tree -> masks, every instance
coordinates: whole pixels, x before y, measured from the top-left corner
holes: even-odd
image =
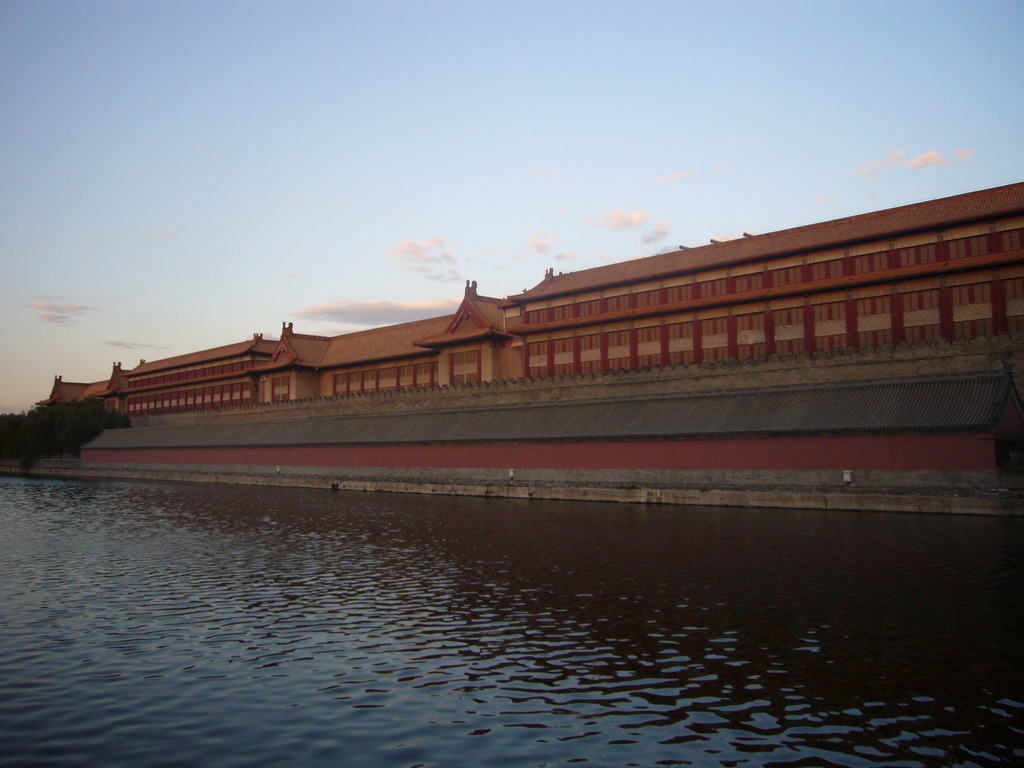
[[[37,406],[24,414],[10,414],[0,415],[0,447],[3,459],[18,459],[23,468],[30,468],[39,458],[62,456],[78,456],[83,445],[97,436],[105,429],[123,428],[131,425],[126,415],[106,409],[102,401],[92,399],[52,406]]]

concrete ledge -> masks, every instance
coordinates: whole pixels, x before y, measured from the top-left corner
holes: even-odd
[[[682,488],[546,485],[506,482],[492,484],[374,480],[330,479],[315,475],[246,474],[193,471],[167,471],[136,469],[86,468],[75,469],[41,468],[25,472],[9,467],[0,467],[0,473],[25,476],[211,483],[314,488],[336,491],[433,495],[458,495],[504,498],[716,507],[906,512],[910,513],[1024,516],[1024,500],[1017,494],[973,493],[959,489],[933,489],[887,493],[882,489],[843,490],[781,489]]]

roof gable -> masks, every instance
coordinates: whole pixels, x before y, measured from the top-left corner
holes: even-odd
[[[509,337],[500,329],[503,325],[503,314],[500,308],[501,300],[490,297],[480,296],[477,292],[477,282],[467,281],[465,295],[459,307],[453,315],[444,333],[420,339],[415,344],[426,347],[439,347],[491,337]]]

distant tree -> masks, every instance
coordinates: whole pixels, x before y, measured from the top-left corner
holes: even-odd
[[[24,414],[8,414],[0,416],[0,447],[3,459],[18,459],[24,468],[30,468],[39,458],[65,456],[78,456],[83,445],[97,436],[105,429],[123,428],[130,426],[129,418],[119,412],[108,410],[101,401],[91,399],[53,406],[37,406]]]

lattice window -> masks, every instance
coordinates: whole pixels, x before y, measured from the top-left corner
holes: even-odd
[[[892,343],[891,295],[887,295],[855,300],[857,319],[858,343],[860,347],[871,346],[878,347]]]
[[[636,306],[640,308],[654,306],[661,302],[661,290],[649,290],[635,293]]]
[[[548,309],[548,319],[551,321],[557,321],[572,318],[572,304],[554,306]]]
[[[668,333],[669,364],[676,364],[693,362],[695,358],[694,343],[694,322],[688,322],[667,324],[664,332]]]
[[[637,329],[637,364],[641,367],[656,367],[661,365],[661,338],[663,329],[660,325]]]
[[[620,296],[614,296],[606,299],[606,312],[619,312],[627,310],[629,307],[629,295],[622,295]]]
[[[277,402],[289,399],[289,376],[286,375],[282,376],[275,376],[271,378],[271,398],[272,402]]]
[[[992,283],[978,283],[969,285],[955,286],[951,291],[953,309],[954,333],[957,337],[970,338],[993,335],[992,310]]]
[[[766,351],[764,327],[764,313],[753,313],[736,316],[737,338],[737,351],[739,359],[764,357]]]
[[[452,375],[452,383],[456,385],[477,382],[480,378],[479,364],[480,360],[480,351],[476,349],[455,352],[451,355]],[[545,370],[546,368],[546,356],[547,342],[541,342],[545,347]],[[533,358],[531,353],[531,365]]]
[[[724,295],[727,289],[727,280],[723,277],[722,279],[713,280],[697,283],[700,298],[709,298]]]
[[[701,343],[704,361],[712,361],[726,358],[728,354],[728,321],[726,317],[700,320],[701,338]]]
[[[859,274],[886,270],[888,267],[888,256],[887,252],[875,252],[877,253],[866,254],[853,257],[854,273]]]
[[[761,273],[755,273],[751,274],[743,275],[734,278],[734,292],[743,292],[762,289],[764,286],[764,275]]]
[[[903,267],[913,266],[919,264],[932,263],[936,262],[937,250],[934,244],[933,244],[898,249],[898,266]]]
[[[693,284],[673,286],[666,289],[666,301],[669,303],[688,301],[693,298]]]
[[[811,279],[815,281],[820,280],[842,277],[843,273],[842,260],[829,260],[831,261],[818,262],[811,264]]]
[[[803,282],[802,271],[802,267],[798,265],[793,267],[771,270],[771,282],[772,286],[779,286],[794,285]]]

